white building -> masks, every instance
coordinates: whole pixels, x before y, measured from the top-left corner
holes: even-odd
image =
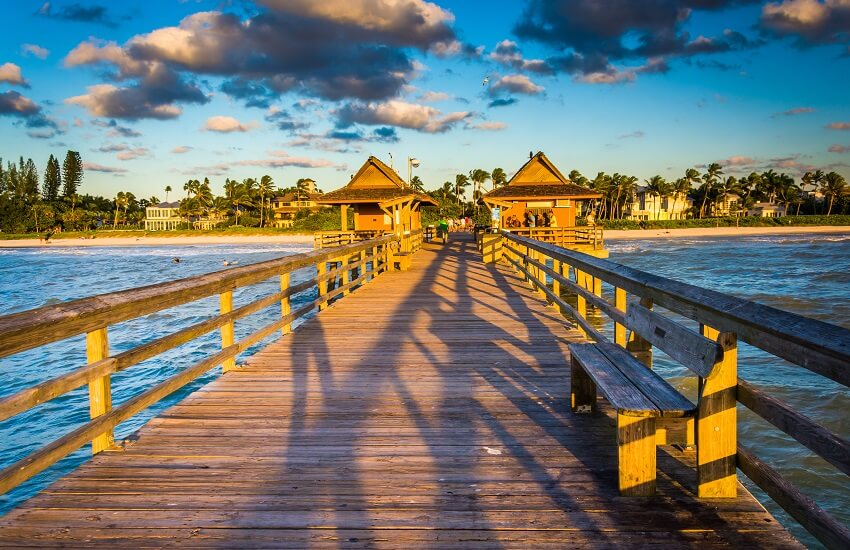
[[[760,202],[754,204],[749,210],[748,208],[746,215],[751,216],[777,218],[782,217],[787,215],[787,210],[785,206],[766,202]]]
[[[177,229],[179,224],[183,221],[178,213],[180,203],[176,202],[168,203],[164,202],[153,206],[148,206],[146,209],[144,224],[145,222],[145,230],[150,231],[154,231],[173,230]]]

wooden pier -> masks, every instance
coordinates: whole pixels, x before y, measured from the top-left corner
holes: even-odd
[[[191,328],[110,358],[103,315],[131,317],[122,301],[134,300],[142,312],[146,292],[168,305],[222,291],[222,315],[201,323],[206,331],[222,328],[222,352],[183,373],[178,385],[148,389],[136,402],[92,412],[93,422],[0,473],[3,491],[22,482],[85,441],[110,439],[113,425],[219,363],[227,372],[147,423],[122,449],[102,452],[0,519],[0,547],[341,547],[396,548],[408,546],[514,548],[558,547],[601,548],[687,547],[796,548],[801,546],[741,484],[733,481],[732,497],[700,499],[694,447],[659,445],[656,495],[629,498],[619,493],[615,410],[600,398],[596,415],[571,413],[569,346],[596,330],[585,319],[576,325],[561,315],[566,303],[552,305],[526,281],[549,268],[527,243],[522,260],[516,260],[521,243],[507,245],[506,254],[523,269],[514,270],[508,262],[484,264],[472,238],[455,234],[447,245],[424,244],[407,271],[392,271],[392,238],[386,237],[196,278],[191,296],[182,281],[160,285],[133,298],[113,297],[75,306],[73,317],[59,306],[36,316],[48,341],[84,330],[103,336],[83,375],[73,373],[54,383],[0,400],[0,420],[81,384],[109,391],[108,376],[201,331]],[[232,289],[281,274],[281,292],[257,302],[263,306],[281,302],[281,319],[241,342],[233,342],[232,322],[260,308],[252,304],[232,309]],[[0,319],[1,355],[34,346],[23,339],[23,314]],[[282,330],[284,335],[240,366],[228,368],[229,360],[261,336]],[[318,284],[317,300],[293,313],[290,297]],[[316,264],[316,279],[290,286],[290,270]],[[291,333],[288,324],[316,305],[321,311]],[[588,278],[579,310],[593,305],[595,284]],[[58,332],[51,319],[75,325]]]

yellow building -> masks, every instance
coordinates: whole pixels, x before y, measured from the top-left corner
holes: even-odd
[[[144,224],[145,230],[150,231],[175,230],[183,220],[178,213],[180,204],[179,201],[170,203],[164,202],[154,206],[149,206],[146,208]]]
[[[693,205],[693,201],[683,192],[677,192],[665,197],[651,194],[641,186],[634,194],[631,201],[625,204],[625,218],[633,220],[672,220],[685,219]]]
[[[350,205],[354,210],[354,230],[368,232],[395,232],[400,235],[411,230],[421,229],[420,204],[437,204],[430,196],[417,192],[406,184],[393,169],[371,155],[357,173],[345,187],[323,195],[316,201],[320,204],[341,206],[341,231],[347,231],[347,209]]]
[[[595,191],[575,184],[562,174],[542,152],[538,152],[521,167],[505,186],[493,190],[483,196],[481,200],[491,208],[500,207],[500,223],[502,228],[517,228],[526,227],[526,213],[532,213],[539,219],[544,215],[554,214],[555,222],[550,222],[553,227],[574,227],[584,201],[599,199],[603,196]]]
[[[323,195],[315,192],[315,182],[312,180],[306,180],[313,183],[308,189],[313,189],[314,192],[298,193],[288,193],[273,197],[270,202],[273,213],[272,224],[278,228],[287,228],[292,226],[298,213],[304,210],[309,210],[312,214],[323,208],[330,207],[321,205],[317,202]]]

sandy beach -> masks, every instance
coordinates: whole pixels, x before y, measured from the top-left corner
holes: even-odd
[[[286,235],[205,235],[165,237],[161,236],[151,237],[100,237],[93,239],[52,239],[47,243],[34,239],[0,240],[0,248],[71,247],[167,246],[229,244],[313,244],[313,235],[299,234]],[[850,226],[795,226],[791,227],[739,227],[633,230],[606,230],[603,237],[607,240],[658,239],[690,237],[738,237],[760,235],[817,234],[843,234],[850,235]]]
[[[207,235],[164,237],[160,236],[152,237],[100,237],[93,239],[72,238],[66,239],[52,239],[48,242],[44,242],[37,239],[24,239],[0,240],[0,248],[73,247],[94,247],[98,246],[107,247],[138,246],[167,246],[229,244],[313,244],[313,235],[299,234],[291,235]]]
[[[790,226],[788,227],[736,227],[698,228],[636,230],[605,230],[604,235],[605,240],[618,240],[699,237],[738,237],[762,235],[820,234],[843,234],[850,235],[850,226]]]

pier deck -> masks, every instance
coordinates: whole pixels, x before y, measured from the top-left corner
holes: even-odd
[[[696,500],[692,453],[660,446],[657,498],[628,498],[618,496],[614,414],[602,403],[600,415],[578,416],[569,413],[569,368],[567,345],[581,336],[507,267],[482,264],[472,242],[452,242],[445,248],[427,247],[415,255],[412,270],[383,275],[252,357],[247,367],[226,373],[148,423],[124,452],[103,453],[0,519],[0,546],[261,547],[403,547],[407,546],[564,547],[798,547],[796,542],[741,485],[736,499]]]

